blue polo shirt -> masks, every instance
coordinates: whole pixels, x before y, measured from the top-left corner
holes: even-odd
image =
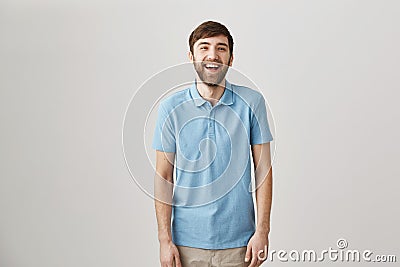
[[[231,84],[226,79],[224,94],[213,108],[210,103],[201,97],[196,88],[196,81],[188,88],[175,93],[163,100],[160,104],[158,111],[158,116],[152,145],[154,149],[166,152],[175,152],[175,174],[172,217],[172,234],[173,242],[177,245],[207,249],[222,249],[246,246],[255,229],[255,218],[253,200],[251,192],[251,168],[250,145],[268,143],[273,140],[268,124],[266,107],[263,96],[258,92],[247,87]]]

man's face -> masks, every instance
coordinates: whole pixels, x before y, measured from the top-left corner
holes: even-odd
[[[193,49],[193,54],[189,51],[189,58],[193,63],[196,71],[201,81],[205,83],[210,86],[216,86],[221,83],[223,79],[224,79],[230,65],[232,65],[233,55],[231,57],[229,50],[229,46],[227,37],[223,35],[219,35],[217,36],[200,39],[194,44]]]

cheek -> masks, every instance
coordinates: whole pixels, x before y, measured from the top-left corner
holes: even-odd
[[[224,58],[224,63],[225,61],[226,65],[230,65],[231,61],[230,63],[230,59],[229,55],[225,55]]]
[[[205,53],[203,52],[197,52],[194,57],[197,61],[202,61],[204,59],[205,55]]]

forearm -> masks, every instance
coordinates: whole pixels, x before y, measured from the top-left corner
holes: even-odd
[[[261,174],[262,172],[258,175],[256,173],[256,180],[260,181],[259,187],[256,192],[257,219],[256,231],[260,233],[268,235],[270,230],[270,218],[272,202],[272,167],[269,167],[268,170],[264,171],[264,174]]]
[[[158,227],[158,237],[160,241],[168,241],[172,240],[171,235],[171,218],[172,208],[173,182],[173,171],[174,167],[173,165],[175,154],[173,153],[168,153],[160,151],[156,151],[156,172],[154,178],[155,207],[156,214]]]
[[[172,240],[171,229],[171,218],[172,208],[170,204],[167,204],[157,200],[155,200],[155,207],[157,220],[158,228],[158,238],[160,242],[165,241],[170,241]]]
[[[162,174],[156,173],[155,178],[155,208],[157,220],[158,228],[158,237],[159,241],[168,241],[172,240],[171,233],[171,221],[172,205],[171,207],[172,201],[173,183],[172,175],[164,173]]]

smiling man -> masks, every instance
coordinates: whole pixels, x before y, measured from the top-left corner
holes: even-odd
[[[260,266],[267,253],[272,195],[272,174],[270,150],[270,143],[273,139],[269,128],[264,97],[258,92],[246,87],[232,84],[226,80],[226,74],[233,61],[233,39],[227,28],[218,22],[208,21],[198,26],[189,37],[189,59],[193,63],[196,74],[196,78],[190,87],[169,96],[160,103],[157,122],[153,140],[153,147],[156,151],[155,202],[160,248],[160,261],[162,267],[183,266],[231,266]],[[252,195],[251,167],[254,163],[255,176],[257,223]],[[177,179],[172,179],[175,168]]]

